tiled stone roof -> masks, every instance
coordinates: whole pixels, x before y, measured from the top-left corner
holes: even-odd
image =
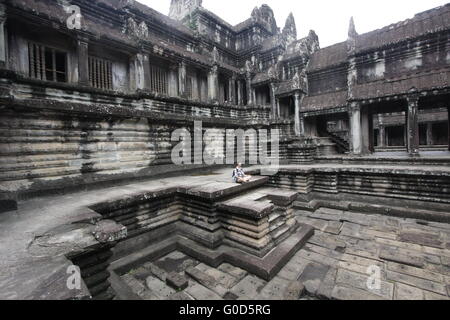
[[[332,66],[338,65],[346,61],[347,61],[347,42],[342,42],[337,44],[321,49],[315,52],[311,57],[308,67],[307,71],[310,72],[315,71],[326,68]]]
[[[450,4],[446,4],[446,5],[427,11],[417,14],[414,18],[403,21],[356,37],[356,48],[357,52],[360,52],[400,42],[405,40],[419,37],[426,34],[450,29]]]
[[[335,107],[341,107],[347,105],[347,90],[342,91],[327,93],[315,96],[309,96],[304,98],[303,103],[304,108],[300,111],[313,111],[325,109]]]

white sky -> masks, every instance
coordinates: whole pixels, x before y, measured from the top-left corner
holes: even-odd
[[[350,16],[354,16],[357,33],[365,33],[412,17],[417,13],[424,11],[446,4],[449,0],[329,0],[203,0],[203,7],[213,12],[229,23],[235,25],[249,18],[254,7],[266,3],[274,10],[279,28],[283,27],[289,12],[293,12],[298,32],[298,38],[305,37],[312,28],[319,36],[321,48],[346,40]],[[171,0],[137,0],[164,14],[168,14]]]

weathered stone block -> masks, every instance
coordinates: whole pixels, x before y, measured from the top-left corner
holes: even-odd
[[[177,273],[173,272],[167,275],[166,281],[167,285],[176,290],[183,290],[187,288],[189,284],[189,282],[187,278]]]
[[[293,282],[289,283],[283,295],[284,300],[298,300],[303,294],[305,290],[305,288],[303,284],[299,281],[291,281]]]

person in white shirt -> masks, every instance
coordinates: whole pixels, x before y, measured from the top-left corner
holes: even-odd
[[[236,183],[240,183],[240,184],[249,182],[250,181],[252,177],[248,175],[247,176],[242,168],[242,164],[240,163],[238,163],[236,167],[233,171],[233,175],[232,176],[234,182]]]

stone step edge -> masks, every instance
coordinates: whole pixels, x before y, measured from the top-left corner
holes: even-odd
[[[237,249],[224,245],[220,246],[217,250],[212,250],[191,240],[179,235],[174,236],[129,255],[111,263],[109,270],[119,275],[124,274],[136,267],[146,262],[160,258],[172,252],[177,250],[212,267],[217,267],[226,262],[245,270],[269,282],[285,265],[307,242],[314,235],[314,228],[308,225],[300,224],[299,228],[289,237],[268,253],[265,257],[261,258],[255,256]]]
[[[438,211],[430,211],[421,209],[417,209],[392,206],[377,205],[368,203],[344,201],[320,200],[313,200],[309,202],[303,201],[298,201],[294,202],[294,209],[303,210],[313,212],[321,208],[329,208],[357,213],[374,214],[378,214],[401,218],[406,218],[422,220],[431,222],[450,223],[450,213]]]

